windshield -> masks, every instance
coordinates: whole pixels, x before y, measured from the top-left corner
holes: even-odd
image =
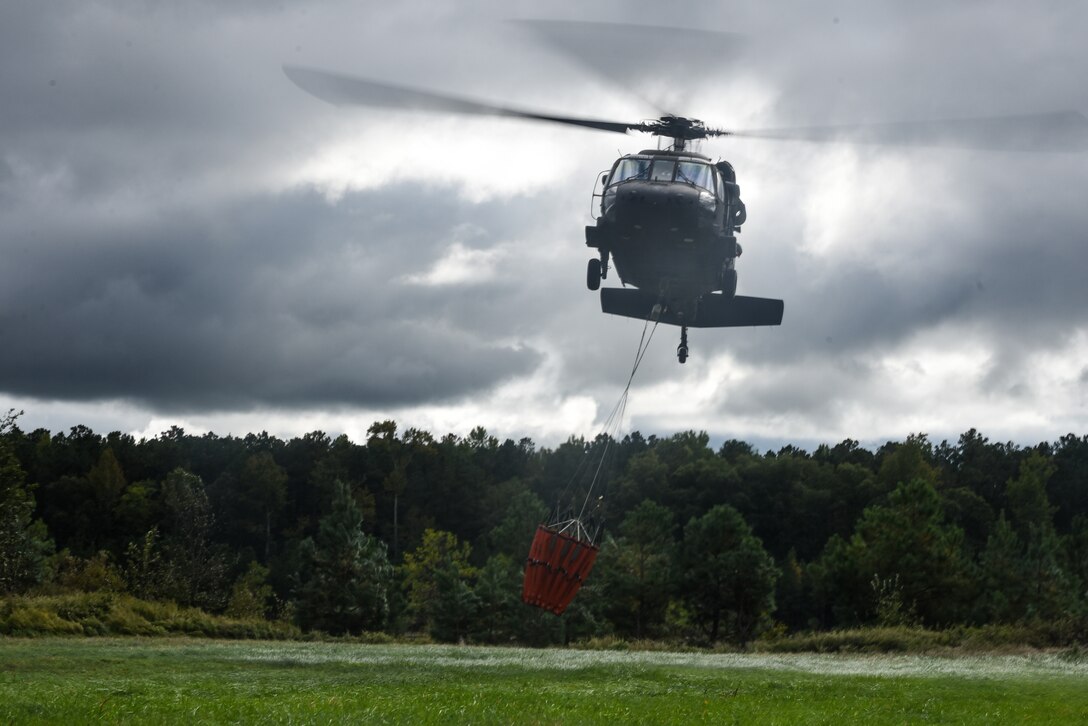
[[[672,181],[676,162],[669,160],[658,159],[654,162],[651,177],[651,181]]]
[[[708,190],[714,192],[714,187],[713,175],[709,165],[700,163],[690,162],[679,162],[677,166],[676,181],[682,181]]]
[[[610,183],[616,183],[632,179],[649,179],[650,160],[643,158],[624,158],[618,164],[611,180]]]
[[[693,185],[713,192],[715,188],[714,174],[711,166],[704,163],[660,158],[656,159],[629,157],[619,161],[609,181],[609,186],[629,180],[645,180],[671,182],[673,180]]]

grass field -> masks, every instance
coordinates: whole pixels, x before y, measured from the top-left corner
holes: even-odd
[[[1088,661],[1051,655],[971,657],[723,654],[555,650],[409,645],[359,645],[335,643],[245,642],[178,639],[0,639],[0,723],[156,722],[391,723],[739,723],[743,724],[850,723],[1088,723]]]

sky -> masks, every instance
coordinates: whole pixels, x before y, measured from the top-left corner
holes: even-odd
[[[527,436],[545,447],[601,430],[627,379],[643,324],[605,314],[584,282],[593,182],[619,155],[654,146],[654,139],[522,121],[335,107],[306,94],[284,77],[283,64],[303,65],[544,112],[637,122],[664,108],[731,130],[1088,110],[1088,4],[1065,2],[688,2],[680,6],[643,2],[362,1],[171,3],[154,0],[11,0],[0,7],[0,409],[21,409],[20,427],[64,431],[77,424],[149,438],[176,425],[194,433],[299,435],[316,429],[361,440],[374,420],[462,436],[479,424],[501,439]],[[1005,152],[718,138],[701,151],[733,163],[747,208],[737,293],[785,299],[784,324],[775,328],[691,330],[689,362],[677,364],[678,328],[659,326],[636,376],[619,431],[667,434],[692,429],[769,446],[858,440],[871,447],[915,433],[952,441],[972,427],[994,440],[1031,444],[1088,432],[1088,153]],[[602,43],[590,61],[565,52],[518,19],[617,22],[715,32],[665,33],[627,48]]]

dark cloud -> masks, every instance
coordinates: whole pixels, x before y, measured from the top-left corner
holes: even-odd
[[[527,345],[500,342],[517,331],[460,314],[451,300],[480,293],[455,289],[438,293],[404,285],[389,272],[411,270],[410,261],[433,259],[459,214],[447,196],[402,187],[379,193],[352,193],[333,206],[312,192],[253,199],[227,209],[203,210],[128,224],[97,225],[95,229],[46,229],[46,234],[25,232],[4,269],[1,327],[9,352],[0,363],[0,377],[9,393],[77,399],[130,398],[173,410],[247,408],[264,402],[279,405],[398,405],[453,400],[532,370],[540,356]],[[415,222],[409,227],[401,221],[410,214]]]
[[[483,399],[500,385],[554,369],[547,397],[591,396],[606,412],[626,379],[642,324],[599,314],[598,300],[584,289],[581,228],[593,172],[651,141],[617,136],[555,136],[555,146],[528,149],[507,141],[502,123],[484,128],[333,109],[301,94],[281,74],[285,61],[559,113],[638,115],[654,89],[619,90],[613,67],[600,78],[532,42],[503,17],[554,17],[692,27],[745,34],[744,52],[715,58],[712,35],[665,34],[667,48],[636,47],[642,69],[661,74],[660,58],[679,60],[673,100],[712,125],[763,127],[1088,109],[1082,37],[1088,12],[1073,3],[785,3],[690,3],[682,17],[659,3],[606,2],[595,5],[486,4],[378,3],[177,4],[105,2],[7,3],[0,12],[0,175],[0,392],[44,400],[126,399],[154,411],[416,406]],[[1032,370],[1041,351],[1061,355],[1087,325],[1085,155],[994,154],[723,141],[704,150],[733,160],[750,207],[740,268],[742,294],[785,298],[787,315],[781,329],[692,331],[693,360],[683,369],[675,365],[676,329],[659,328],[636,384],[691,383],[710,411],[811,428],[883,404],[888,375],[879,362],[918,344],[960,339],[983,348],[988,365],[971,383],[980,395],[1022,401],[1047,394]],[[321,154],[350,144],[355,132],[395,164],[394,143],[419,167],[343,191],[294,173]],[[481,196],[446,163],[485,133],[495,156],[476,161],[496,182]],[[575,157],[562,178],[531,182],[540,156]],[[729,360],[751,376],[742,387],[712,360]],[[446,263],[471,268],[462,278],[437,275]],[[434,158],[406,153],[430,140]],[[654,414],[641,413],[640,425],[651,430]]]

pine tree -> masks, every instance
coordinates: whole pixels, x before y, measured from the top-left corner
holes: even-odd
[[[642,639],[663,624],[670,597],[670,571],[673,543],[673,512],[649,500],[644,501],[628,513],[619,528],[620,538],[605,543],[598,567],[604,588],[609,594],[605,611],[608,618],[626,633]]]
[[[480,599],[472,587],[478,571],[468,563],[472,548],[468,542],[462,542],[451,532],[427,529],[419,546],[414,550],[405,554],[403,567],[405,587],[408,595],[408,607],[418,623],[424,625],[435,640],[456,641],[463,639],[473,628],[474,620],[480,607]]]
[[[1015,622],[1023,618],[1026,612],[1027,592],[1026,564],[1023,555],[1023,548],[1017,533],[1001,511],[995,527],[979,557],[979,575],[981,588],[977,608],[977,618],[983,622],[1006,623]]]
[[[12,410],[0,417],[0,594],[20,591],[41,581],[47,573],[47,558],[52,554],[54,547],[44,524],[39,520],[33,520],[35,504],[32,488],[26,484],[24,471],[12,452],[7,437],[18,414]]]
[[[230,556],[224,547],[212,541],[214,517],[201,477],[178,467],[168,474],[161,487],[161,501],[164,512],[162,549],[167,591],[171,598],[184,605],[193,605],[212,610],[219,610],[227,604],[229,582],[227,578]]]
[[[772,559],[738,511],[726,505],[719,505],[700,518],[690,520],[685,528],[679,558],[681,576],[680,587],[689,610],[703,626],[711,642],[717,641],[726,629],[736,643],[745,644],[754,636],[761,620],[774,609],[774,589],[779,574]]]
[[[363,516],[356,504],[349,486],[337,480],[334,489],[330,512],[320,520],[317,536],[305,540],[300,544],[303,565],[297,589],[296,605],[299,623],[304,629],[319,629],[333,634],[352,633],[379,629],[385,624],[389,611],[388,599],[393,573],[384,543],[363,533]]]
[[[474,639],[490,643],[496,643],[513,640],[519,631],[528,609],[521,603],[522,569],[508,556],[501,554],[490,557],[479,571],[474,591],[477,601],[476,616],[476,628],[473,633]]]
[[[1009,504],[1012,523],[1018,534],[1022,547],[1021,567],[1025,599],[1022,616],[1030,619],[1049,620],[1067,615],[1075,606],[1077,582],[1065,560],[1065,550],[1053,523],[1054,508],[1049,501],[1045,486],[1056,469],[1050,459],[1038,453],[1034,453],[1022,462],[1017,476],[1006,483],[1006,498]]]
[[[857,525],[850,547],[869,583],[875,577],[880,581],[895,581],[905,611],[915,610],[924,623],[932,625],[956,622],[969,603],[970,584],[967,560],[964,556],[962,531],[946,522],[938,494],[931,483],[923,479],[900,484],[890,496],[887,506],[874,506],[866,509]]]

